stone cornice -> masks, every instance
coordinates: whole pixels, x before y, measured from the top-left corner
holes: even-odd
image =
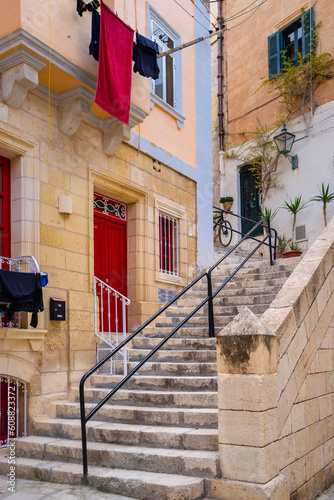
[[[0,39],[0,55],[5,52],[18,46],[23,45],[42,57],[48,60],[50,55],[50,47],[23,29],[20,28],[15,31],[7,35]],[[63,56],[51,48],[51,57],[53,63],[60,68],[94,90],[96,89],[96,78],[80,68]]]
[[[46,66],[46,62],[45,62],[38,57],[29,52],[23,48],[20,48],[0,59],[0,72],[3,72],[19,64],[24,63],[28,65],[37,71],[39,71]]]

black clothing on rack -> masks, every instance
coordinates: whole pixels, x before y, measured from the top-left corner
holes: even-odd
[[[0,310],[7,312],[8,316],[11,321],[14,317],[14,312],[19,311],[33,312],[30,325],[36,329],[38,322],[37,313],[44,310],[42,287],[41,283],[40,274],[15,272],[0,269]]]

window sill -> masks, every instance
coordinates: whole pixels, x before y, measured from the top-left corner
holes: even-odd
[[[16,346],[20,347],[19,351],[25,352],[31,350],[36,352],[41,349],[47,330],[29,329],[3,328],[0,328],[0,339],[6,342],[6,350],[10,351],[14,350],[18,350]],[[26,343],[28,340],[28,344]]]
[[[155,104],[156,104],[176,119],[177,123],[179,129],[182,129],[182,126],[185,120],[185,117],[177,111],[171,106],[165,102],[159,97],[152,93],[151,92],[150,99],[150,106],[152,110]]]
[[[178,276],[169,275],[158,271],[157,273],[156,271],[156,281],[168,284],[176,285],[181,286],[185,286],[186,284],[185,280],[182,278]]]

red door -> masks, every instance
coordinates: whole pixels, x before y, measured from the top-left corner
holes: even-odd
[[[121,294],[127,297],[127,242],[126,219],[120,219],[95,207],[94,214],[94,250],[95,254],[94,261],[95,268],[94,273],[95,276]],[[101,291],[100,286],[97,286],[97,292],[99,296],[103,296],[103,317],[100,316],[100,331],[123,332],[122,307],[122,303],[119,299],[115,301],[115,295],[108,296],[107,290]],[[102,309],[102,305],[100,302],[100,312]],[[108,200],[110,205],[111,200]]]
[[[10,164],[9,160],[4,158],[0,156],[0,256],[10,257],[10,189]]]

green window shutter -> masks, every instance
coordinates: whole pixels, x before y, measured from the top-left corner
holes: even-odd
[[[280,52],[280,32],[277,32],[272,35],[268,37],[268,57],[269,75],[269,79],[273,78],[280,73],[281,69]]]
[[[310,53],[310,52],[314,47],[313,43],[314,37],[314,11],[313,7],[301,16],[302,26],[302,55],[303,57]]]

